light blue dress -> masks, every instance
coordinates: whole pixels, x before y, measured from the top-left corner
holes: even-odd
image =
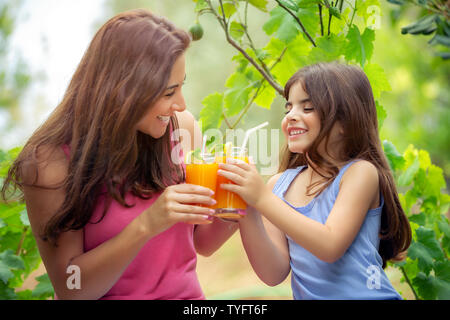
[[[291,282],[294,299],[378,299],[403,299],[392,286],[382,267],[382,259],[378,252],[381,217],[384,200],[381,195],[381,204],[378,208],[369,210],[359,232],[353,242],[342,257],[334,263],[328,263],[319,259],[299,245],[287,235],[290,255],[290,263],[292,271]],[[318,196],[305,206],[301,207],[294,207],[285,200],[284,196],[292,182],[306,166],[300,166],[296,168],[286,170],[277,181],[272,192],[284,201],[299,213],[323,224],[325,223],[338,195],[340,182],[344,173],[353,162],[350,162],[342,168],[332,183]]]

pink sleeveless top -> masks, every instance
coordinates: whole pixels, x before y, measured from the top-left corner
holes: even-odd
[[[185,223],[177,223],[165,231],[153,237],[145,244],[114,285],[101,299],[106,300],[119,300],[123,299],[144,300],[166,300],[205,299],[198,280],[196,272],[197,257],[193,242],[194,225]],[[86,252],[96,247],[117,235],[135,218],[154,203],[161,193],[155,194],[152,198],[145,200],[128,193],[125,198],[126,203],[135,205],[130,208],[123,207],[113,199],[105,216],[101,222],[94,224],[101,218],[105,204],[106,195],[99,196],[90,221],[84,228],[84,251]],[[64,152],[69,156],[69,146],[63,145]]]

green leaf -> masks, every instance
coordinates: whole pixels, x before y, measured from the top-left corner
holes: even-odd
[[[319,33],[320,29],[320,19],[319,15],[318,6],[316,5],[308,5],[310,6],[303,5],[297,12],[297,16],[302,23],[308,33],[315,39],[315,35]],[[298,24],[297,22],[294,23]]]
[[[348,44],[345,53],[346,60],[349,61],[356,60],[363,68],[367,60],[369,62],[373,52],[373,42],[375,39],[375,34],[374,30],[367,28],[364,31],[362,35],[356,25],[352,25],[350,29],[347,34]]]
[[[8,287],[8,286],[1,281],[0,282],[0,300],[12,300],[17,299],[17,296],[13,288]]]
[[[35,297],[39,297],[42,299],[53,296],[54,294],[54,289],[47,273],[36,278],[39,282],[35,288],[32,292],[32,296]]]
[[[419,159],[417,156],[416,158],[412,165],[407,168],[405,172],[402,173],[398,180],[398,184],[401,186],[407,186],[411,184],[413,180],[415,175],[416,175],[420,168],[420,164]]]
[[[200,11],[205,9],[209,9],[209,7],[208,3],[204,0],[199,0],[194,2],[196,2],[195,10],[194,8],[195,12],[200,12]]]
[[[430,165],[428,169],[427,179],[427,183],[424,190],[423,191],[425,195],[435,196],[437,198],[440,196],[441,190],[445,188],[446,186],[443,171],[442,169],[434,165]]]
[[[448,259],[443,261],[437,261],[434,267],[435,271],[436,283],[437,295],[438,299],[443,300],[450,300],[450,262]]]
[[[331,6],[328,9],[330,14],[335,17],[339,19],[342,19],[339,9],[335,7]]]
[[[204,132],[209,129],[214,128],[219,128],[222,120],[223,106],[223,94],[215,92],[211,94],[203,99],[202,103],[204,107],[200,112],[200,119],[202,123],[202,131]]]
[[[230,89],[225,91],[223,100],[225,109],[228,116],[233,116],[237,114],[243,110],[247,104],[249,99],[249,95],[252,89],[252,85],[244,74],[238,72],[234,72],[228,79],[226,83],[226,87]]]
[[[286,48],[283,58],[271,71],[274,76],[280,85],[284,86],[288,79],[301,67],[305,65],[308,60],[308,56],[311,50],[311,44],[300,34],[287,46],[280,40],[272,37],[268,44],[264,49],[274,60],[280,55],[282,51]]]
[[[415,287],[416,287],[418,292],[422,298],[428,300],[432,300],[436,299],[437,293],[437,291],[434,282],[434,277],[432,276],[428,276],[422,272],[419,272],[412,282]]]
[[[14,254],[13,250],[9,249],[0,254],[0,280],[2,280],[6,285],[8,281],[8,280],[15,276],[14,275],[11,270],[22,269],[25,267],[23,260],[18,256]]]
[[[291,42],[299,33],[300,28],[294,18],[281,7],[275,7],[270,13],[270,17],[268,21],[263,25],[263,29],[267,35],[273,35],[277,38],[287,43]]]
[[[366,74],[370,82],[375,100],[379,99],[382,91],[388,91],[392,90],[383,68],[376,64],[369,63],[364,67],[364,71]]]
[[[290,0],[280,0],[281,3],[286,7],[295,12],[299,9],[299,6],[294,1]]]
[[[272,86],[268,85],[264,85],[263,87],[256,98],[254,99],[254,103],[259,106],[263,108],[268,109],[270,110],[272,103],[276,96],[276,92],[274,88]]]
[[[311,63],[322,62],[331,62],[329,61],[339,60],[342,54],[347,42],[344,35],[339,35],[331,34],[330,36],[326,36],[320,37],[316,39],[316,47],[311,48],[310,60],[311,58]]]
[[[384,140],[383,142],[383,146],[384,152],[388,160],[390,166],[393,171],[395,171],[403,168],[405,161],[403,157],[398,151],[396,148],[390,141]]]
[[[426,224],[426,215],[422,212],[419,214],[413,214],[407,218],[410,220],[408,221],[416,223],[421,226],[425,226]]]
[[[240,40],[244,34],[245,31],[243,26],[239,23],[235,21],[232,21],[230,25],[230,33],[231,37],[237,40]]]
[[[267,12],[267,7],[268,1],[266,0],[248,0],[249,3],[260,10],[264,12]]]
[[[413,241],[408,251],[408,257],[414,260],[418,258],[419,268],[427,274],[430,272],[433,266],[433,259],[441,260],[445,257],[439,243],[436,238],[435,232],[431,229],[420,226],[416,231],[417,241]]]
[[[376,105],[377,115],[378,124],[379,130],[383,125],[385,118],[386,120],[387,114],[386,109],[381,105],[379,104],[378,100],[375,101]]]
[[[224,3],[223,4],[223,9],[226,18],[230,18],[237,10],[237,8],[231,3],[226,2]],[[223,16],[222,15],[222,7],[220,6],[218,7],[219,15]]]

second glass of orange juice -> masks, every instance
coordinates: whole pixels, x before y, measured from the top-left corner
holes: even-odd
[[[222,184],[234,183],[228,179],[222,176],[217,175],[216,199],[217,203],[214,207],[216,212],[215,216],[222,218],[231,219],[238,219],[244,217],[246,214],[247,205],[245,201],[243,201],[241,197],[234,193],[230,191],[222,189],[220,186]],[[244,161],[249,164],[248,156],[246,148],[242,149],[241,147],[234,147],[228,150],[226,154],[216,154],[215,161],[217,163],[226,163],[226,158],[231,158]]]

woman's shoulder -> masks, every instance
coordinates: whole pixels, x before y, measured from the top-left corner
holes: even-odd
[[[40,186],[49,187],[61,184],[67,176],[69,163],[66,154],[61,146],[56,146],[45,145],[38,147],[33,156],[32,154],[24,160],[22,168],[22,177],[25,184]]]

